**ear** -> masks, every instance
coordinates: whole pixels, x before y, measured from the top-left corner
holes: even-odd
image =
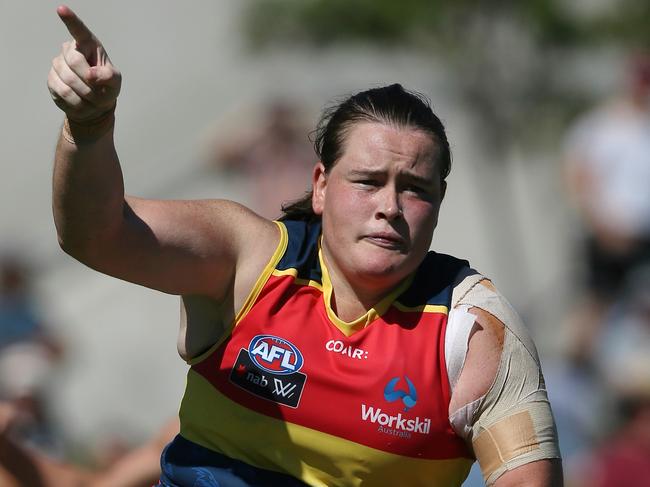
[[[447,183],[444,179],[441,183],[441,187],[440,200],[442,202],[445,196],[447,187]]]
[[[312,206],[313,210],[316,215],[322,215],[324,206],[327,181],[327,177],[324,165],[320,162],[318,162],[313,169],[312,180]]]

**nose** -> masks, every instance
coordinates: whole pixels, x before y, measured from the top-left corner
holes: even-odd
[[[382,190],[378,192],[379,201],[378,202],[376,216],[377,219],[385,219],[389,221],[392,221],[402,217],[403,215],[402,207],[399,194],[395,189],[388,186],[385,186]]]

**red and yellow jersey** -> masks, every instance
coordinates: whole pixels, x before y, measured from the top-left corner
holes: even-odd
[[[191,364],[180,414],[181,434],[175,442],[198,446],[202,452],[213,452],[220,466],[225,458],[256,471],[260,480],[265,472],[285,474],[311,486],[401,485],[458,486],[464,480],[473,461],[470,451],[449,425],[448,414],[450,391],[444,357],[444,336],[454,279],[468,264],[452,257],[430,252],[417,271],[381,302],[353,323],[342,322],[330,308],[331,283],[319,249],[320,224],[288,221],[279,224],[282,236],[280,244],[237,318],[230,334]],[[270,480],[258,485],[277,485]],[[162,462],[173,463],[169,455]],[[175,469],[169,464],[168,475]]]

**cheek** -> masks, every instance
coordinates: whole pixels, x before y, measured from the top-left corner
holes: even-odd
[[[354,223],[350,220],[355,217],[354,207],[354,203],[349,193],[343,191],[339,188],[329,187],[322,217],[324,227],[327,228],[327,234],[335,236],[339,240],[342,236],[341,230]]]
[[[430,238],[437,224],[439,205],[434,205],[424,202],[419,202],[416,204],[412,205],[409,212],[405,214],[406,219],[409,226],[412,237],[419,239]]]
[[[367,209],[371,207],[372,203],[368,195],[361,192],[349,189],[341,188],[328,194],[329,200],[329,210],[331,214],[335,215],[344,222],[353,219],[357,216],[365,215]]]

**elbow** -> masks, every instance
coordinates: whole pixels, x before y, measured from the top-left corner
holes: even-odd
[[[58,243],[61,250],[76,260],[84,264],[92,267],[93,255],[96,255],[98,247],[97,242],[102,240],[100,239],[95,239],[88,236],[72,236],[59,232],[57,236]]]
[[[84,255],[88,252],[80,239],[73,239],[68,236],[64,236],[60,231],[57,236],[58,243],[61,250],[70,256],[79,261],[84,262]]]

